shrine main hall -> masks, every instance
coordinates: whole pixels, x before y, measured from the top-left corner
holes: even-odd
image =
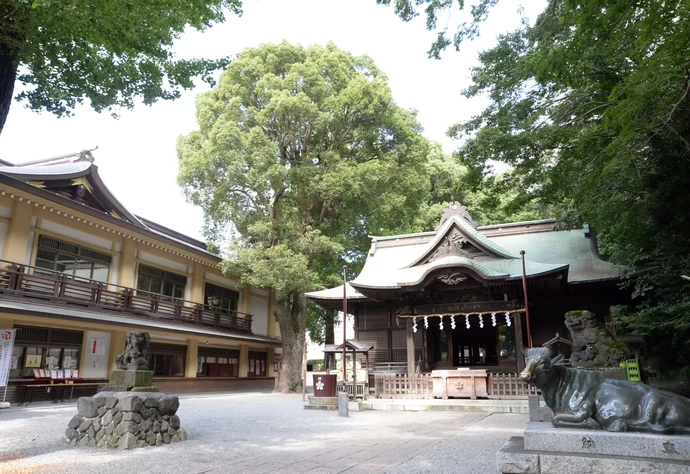
[[[435,231],[373,238],[364,268],[345,288],[348,312],[354,315],[355,337],[358,342],[374,346],[368,356],[371,366],[387,362],[407,365],[408,374],[464,367],[509,372],[518,372],[524,364],[520,351],[523,346],[537,346],[569,336],[564,320],[565,312],[573,310],[590,310],[603,323],[607,321],[610,305],[626,302],[630,297],[618,287],[622,268],[599,258],[595,233],[587,226],[578,229],[556,230],[554,219],[483,226],[476,225],[465,206],[451,202]],[[307,297],[322,307],[343,310],[343,285],[334,288],[308,293]],[[523,285],[523,255],[529,313],[528,318]]]

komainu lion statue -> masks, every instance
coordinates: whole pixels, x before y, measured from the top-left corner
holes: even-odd
[[[631,351],[626,344],[615,340],[614,336],[604,328],[599,326],[595,314],[583,309],[582,311],[571,311],[565,314],[565,325],[569,329],[573,342],[572,353],[569,361],[575,366],[618,366],[619,362],[631,356]]]
[[[125,351],[115,357],[115,362],[118,369],[125,370],[148,370],[148,363],[146,359],[147,350],[151,339],[148,332],[138,331],[136,332],[130,332],[127,334]]]

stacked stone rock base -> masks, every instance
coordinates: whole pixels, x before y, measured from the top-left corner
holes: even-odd
[[[101,448],[106,447],[124,449],[130,449],[151,446],[158,446],[188,439],[186,432],[180,425],[180,420],[176,413],[179,407],[179,400],[177,396],[168,396],[159,392],[101,392],[92,397],[80,397],[77,404],[78,414],[73,417],[65,432],[65,440],[73,445]]]
[[[303,406],[305,409],[312,410],[338,410],[338,397],[321,397],[309,396],[309,403]]]
[[[632,432],[618,433],[596,430],[554,428],[550,423],[530,422],[522,437],[512,437],[497,453],[497,471],[504,474],[628,474],[642,472],[649,474],[690,474],[690,435],[664,435]]]

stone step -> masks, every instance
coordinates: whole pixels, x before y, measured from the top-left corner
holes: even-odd
[[[304,405],[304,409],[309,410],[318,410],[337,411],[338,409],[338,405],[312,405],[306,404],[308,405]]]
[[[338,402],[338,398],[336,397],[315,397],[311,396],[309,397],[308,397],[310,406],[311,405],[330,405],[334,404],[337,406]]]
[[[542,452],[538,451],[526,450],[523,437],[512,437],[496,454],[497,471],[501,474],[579,474],[583,473],[594,474],[627,474],[644,472],[646,474],[690,474],[690,461],[652,459],[643,457],[606,455],[589,453],[585,454],[559,451]]]
[[[559,452],[565,451],[573,453],[623,456],[631,456],[662,460],[690,460],[690,435],[666,435],[636,432],[611,432],[603,430],[556,428],[550,423],[536,422],[530,422],[524,432],[524,447],[526,451]]]
[[[527,400],[504,400],[484,399],[480,400],[460,399],[445,400],[437,399],[375,399],[371,398],[361,402],[362,409],[367,410],[402,411],[420,411],[443,410],[475,411],[490,412],[513,413],[528,414],[528,409]]]

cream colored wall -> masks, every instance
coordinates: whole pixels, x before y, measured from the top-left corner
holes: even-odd
[[[32,195],[4,186],[0,189],[0,255],[3,260],[34,265],[39,235],[43,234],[61,240],[85,246],[113,256],[113,261],[108,281],[129,288],[136,288],[137,263],[143,262],[188,276],[189,288],[185,297],[195,303],[202,303],[204,285],[207,281],[219,285],[237,289],[235,281],[224,276],[217,267],[217,261],[186,252],[184,248],[176,248],[151,238],[50,202],[35,202]],[[114,368],[114,356],[124,350],[125,333],[137,329],[95,322],[81,322],[5,313],[0,313],[0,328],[18,325],[30,325],[82,330],[107,332],[110,336],[108,354],[108,372]],[[244,286],[240,291],[239,312],[253,313],[255,334],[279,337],[279,331],[273,313],[275,298],[273,292]],[[206,345],[227,348],[229,344],[240,349],[240,376],[246,376],[248,369],[248,345],[238,340],[194,336],[184,338],[185,342],[173,342],[188,345],[187,377],[196,377],[196,359],[200,339]],[[162,331],[149,331],[154,339],[158,336],[179,338],[181,334]],[[82,363],[90,362],[84,359],[86,340],[82,349]],[[271,361],[268,368],[269,373],[273,369]],[[269,354],[274,352],[270,347]]]

